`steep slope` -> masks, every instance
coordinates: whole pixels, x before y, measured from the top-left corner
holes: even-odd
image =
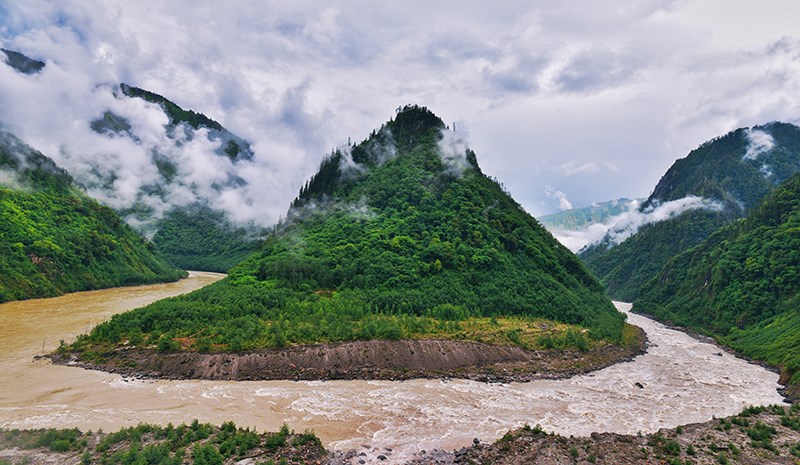
[[[641,299],[635,303],[635,310],[721,337],[723,341],[747,355],[782,367],[790,374],[796,373],[800,367],[800,293],[800,175],[796,175],[770,194],[747,218],[722,228],[698,246],[688,250],[668,262],[662,271],[643,288]],[[797,385],[800,380],[796,377],[791,380]]]
[[[659,209],[671,208],[671,215],[667,219],[647,224],[618,245],[608,237],[602,242],[584,249],[579,254],[588,268],[602,281],[611,297],[631,302],[638,297],[641,286],[660,270],[669,259],[689,248],[698,244],[718,228],[746,215],[772,188],[800,170],[800,128],[794,125],[776,122],[749,129],[740,129],[701,145],[686,157],[675,162],[659,182],[651,195],[638,212],[642,218]],[[695,205],[691,210],[681,205]]]
[[[227,220],[224,214],[198,202],[182,208],[170,211],[159,223],[159,227],[152,239],[160,255],[170,263],[182,269],[212,271],[226,271],[246,259],[258,246],[261,242],[257,235],[257,228],[247,228],[236,225]]]
[[[258,247],[265,232],[263,227],[252,223],[233,223],[215,203],[223,194],[247,187],[247,182],[239,174],[246,170],[254,155],[249,143],[202,113],[186,110],[161,95],[123,83],[118,86],[102,85],[95,89],[98,99],[93,107],[104,108],[91,120],[73,121],[68,124],[85,126],[85,132],[65,131],[67,141],[62,141],[62,152],[71,144],[63,144],[74,138],[78,146],[106,147],[98,154],[52,153],[91,196],[112,208],[140,233],[153,239],[158,251],[174,265],[187,269],[225,272]],[[46,64],[14,51],[2,49],[5,64],[24,74],[31,75],[47,73]],[[150,122],[164,120],[163,125]]]
[[[584,349],[601,340],[617,342],[623,338],[624,318],[604,295],[602,287],[574,255],[562,246],[493,181],[481,172],[474,153],[429,110],[413,106],[404,108],[395,118],[359,145],[338,149],[322,162],[318,173],[302,188],[284,224],[279,224],[262,249],[233,269],[226,279],[186,296],[167,300],[113,318],[79,339],[73,348],[93,352],[107,344],[123,342],[144,347],[157,344],[161,350],[190,349],[201,351],[254,349],[292,344],[357,340],[439,337],[552,348],[567,345]]]
[[[0,301],[53,296],[72,291],[176,280],[184,276],[184,272],[171,267],[154,253],[152,246],[131,229],[110,209],[102,206],[76,189],[70,176],[50,160],[23,143],[10,133],[0,130]]]

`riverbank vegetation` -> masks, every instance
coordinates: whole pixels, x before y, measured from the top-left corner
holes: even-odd
[[[0,132],[0,302],[21,299],[56,296],[66,292],[178,280],[187,274],[183,271],[172,267],[156,254],[151,244],[131,229],[110,209],[101,205],[78,190],[69,175],[49,159],[25,145],[8,132]]]
[[[452,461],[438,463],[507,464],[528,464],[577,463],[622,465],[639,464],[695,465],[796,463],[800,455],[800,407],[796,404],[790,407],[778,405],[763,407],[747,407],[740,414],[696,424],[685,425],[670,429],[663,429],[651,434],[624,435],[609,433],[592,433],[590,437],[564,437],[548,433],[538,426],[527,426],[510,432],[494,443],[471,447],[455,453]],[[420,459],[410,463],[417,465],[430,462]]]
[[[265,465],[318,463],[327,456],[327,451],[323,448],[319,439],[313,432],[296,433],[285,424],[278,432],[258,433],[254,430],[237,427],[233,422],[227,422],[218,427],[208,424],[201,424],[196,420],[189,425],[163,426],[143,424],[122,429],[114,433],[92,432],[82,432],[78,429],[0,430],[0,450],[17,450],[16,459],[12,461],[0,457],[0,465],[11,465],[48,462],[47,457],[57,456],[82,465],[177,465],[188,463],[199,465],[216,465],[229,464],[248,459],[257,459],[257,463]]]
[[[160,350],[237,351],[319,342],[430,337],[481,339],[530,347],[589,347],[598,340],[617,344],[623,341],[624,318],[604,295],[603,289],[575,256],[557,242],[494,181],[481,172],[474,154],[427,109],[408,106],[383,128],[361,144],[337,150],[322,162],[319,172],[302,188],[286,220],[277,226],[262,248],[232,270],[226,279],[188,295],[170,299],[113,318],[82,337],[70,349],[86,352],[107,345],[157,346]],[[554,329],[546,338],[536,325]]]

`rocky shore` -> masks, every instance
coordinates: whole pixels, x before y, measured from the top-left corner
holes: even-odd
[[[536,379],[565,378],[599,369],[623,361],[630,360],[646,350],[647,340],[643,330],[638,328],[636,343],[625,346],[606,345],[586,352],[577,350],[529,351],[513,346],[503,346],[465,341],[441,340],[376,340],[302,346],[242,353],[217,353],[205,354],[194,352],[160,353],[153,349],[119,348],[100,355],[101,361],[85,361],[80,353],[66,352],[49,355],[54,363],[117,373],[126,377],[172,379],[243,380],[402,380],[420,378],[455,378],[489,382],[524,382]]]

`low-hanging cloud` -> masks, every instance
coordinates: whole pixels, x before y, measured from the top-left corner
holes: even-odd
[[[467,152],[469,149],[467,142],[463,139],[461,135],[454,130],[445,129],[440,132],[441,136],[437,145],[440,157],[448,173],[456,175],[461,175],[469,167],[469,163],[467,159]]]
[[[551,229],[551,233],[565,246],[574,252],[595,244],[606,242],[610,245],[617,245],[634,234],[644,225],[671,219],[687,211],[697,209],[720,210],[724,207],[720,203],[710,200],[695,196],[689,196],[679,199],[662,203],[642,209],[639,200],[634,200],[629,203],[629,209],[625,212],[610,218],[602,223],[594,223],[583,229],[577,230]]]
[[[355,162],[352,156],[352,146],[348,143],[337,148],[336,151],[340,156],[339,165],[339,170],[340,174],[343,179],[349,179],[360,176],[366,172],[366,168],[362,165]]]
[[[743,159],[748,160],[755,160],[762,154],[772,149],[775,144],[773,137],[765,131],[759,129],[751,128],[745,131],[748,142],[746,152]]]
[[[123,95],[116,83],[97,84],[98,76],[93,73],[68,68],[50,60],[38,75],[25,75],[0,62],[0,78],[4,83],[0,92],[0,100],[4,102],[0,123],[68,171],[89,194],[103,203],[121,211],[129,211],[128,222],[148,236],[156,232],[153,225],[171,209],[199,203],[224,212],[234,223],[271,226],[287,203],[270,203],[271,191],[287,182],[279,180],[284,171],[264,157],[235,161],[220,155],[224,139],[212,136],[206,127],[195,129],[184,123],[174,126],[159,105]],[[114,119],[122,130],[98,129],[97,123],[105,117]]]
[[[554,190],[548,187],[546,190],[546,195],[549,197],[555,198],[558,202],[560,210],[569,210],[573,208],[572,203],[568,199],[565,193],[559,190]]]

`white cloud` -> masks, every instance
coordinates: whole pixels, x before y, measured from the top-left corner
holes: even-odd
[[[445,129],[441,131],[441,137],[438,143],[439,154],[445,166],[452,174],[461,175],[469,166],[467,159],[467,155],[468,145],[461,135],[454,130]]]
[[[746,160],[753,160],[757,159],[759,155],[773,148],[775,144],[771,135],[761,130],[752,128],[745,131],[748,142],[746,153],[743,158]]]
[[[445,119],[470,123],[470,147],[476,151],[483,170],[501,180],[516,199],[535,215],[557,209],[540,187],[556,184],[576,205],[609,198],[646,196],[672,162],[706,140],[733,129],[778,120],[797,121],[800,100],[800,35],[792,19],[800,16],[800,3],[766,0],[757,4],[741,1],[601,0],[589,3],[576,0],[510,1],[500,7],[479,2],[429,4],[421,0],[392,4],[347,0],[326,8],[307,1],[288,2],[239,0],[220,8],[215,2],[168,1],[108,2],[97,0],[29,0],[0,4],[0,45],[48,62],[42,75],[24,76],[0,64],[0,119],[28,142],[71,169],[89,172],[103,161],[101,171],[136,170],[136,176],[119,175],[114,202],[126,202],[136,186],[148,183],[154,175],[146,148],[163,143],[158,116],[146,108],[113,101],[107,85],[125,82],[157,92],[183,106],[210,116],[252,143],[255,159],[230,168],[202,155],[200,165],[181,172],[189,179],[213,184],[218,173],[230,173],[247,181],[247,186],[227,187],[215,202],[236,218],[270,224],[285,212],[300,185],[315,171],[322,156],[351,137],[359,141],[391,116],[392,109],[410,102],[425,105]],[[82,125],[111,107],[135,120],[143,145],[99,137]],[[171,193],[171,201],[180,202],[194,190],[189,186]],[[194,157],[212,148],[199,145],[190,149]]]
[[[573,208],[572,204],[563,192],[558,190],[553,190],[548,187],[545,191],[546,195],[557,200],[560,210],[568,210]]]
[[[572,176],[578,174],[593,174],[599,172],[600,166],[597,162],[593,161],[582,163],[580,163],[574,160],[568,162],[557,167],[556,170],[567,176]]]

